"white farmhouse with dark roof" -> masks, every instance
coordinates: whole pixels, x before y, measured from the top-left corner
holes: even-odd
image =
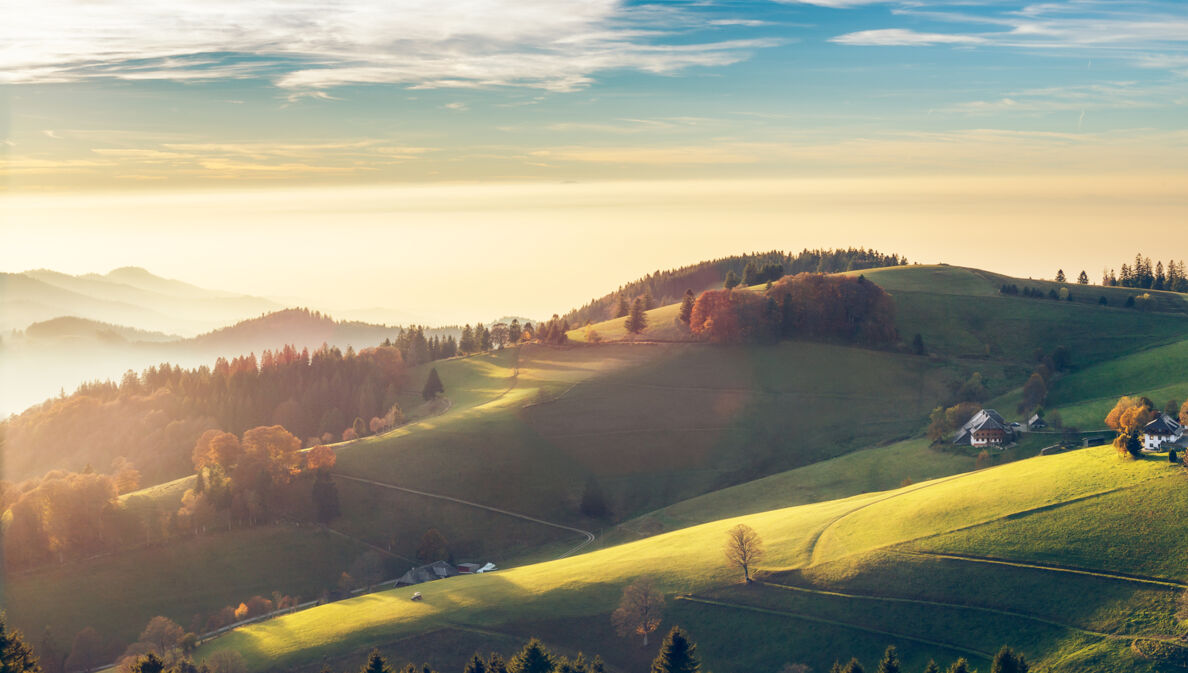
[[[1162,413],[1143,428],[1143,443],[1142,450],[1148,452],[1164,451],[1173,448],[1181,448],[1175,445],[1183,438],[1183,426],[1166,413]]]
[[[959,429],[954,440],[954,444],[965,444],[982,447],[987,446],[1000,446],[1014,437],[1014,430],[997,411],[990,409],[982,409],[976,414]]]

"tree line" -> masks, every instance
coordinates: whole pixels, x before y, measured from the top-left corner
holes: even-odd
[[[664,271],[659,270],[619,287],[616,291],[592,300],[562,316],[573,326],[624,316],[632,301],[637,298],[645,301],[645,310],[661,305],[676,303],[688,288],[705,288],[720,285],[732,272],[741,283],[746,279],[748,266],[752,268],[752,275],[746,285],[754,285],[776,280],[784,275],[806,272],[831,273],[908,264],[907,258],[894,254],[887,254],[863,248],[805,250],[798,253],[775,251],[726,257]]]
[[[1166,266],[1162,261],[1158,261],[1152,266],[1152,259],[1139,253],[1135,255],[1133,265],[1122,264],[1120,273],[1116,274],[1113,269],[1103,273],[1102,284],[1108,286],[1115,286],[1181,292],[1188,292],[1188,277],[1183,261],[1168,260]]]
[[[771,342],[787,338],[807,338],[875,346],[894,343],[898,337],[895,325],[895,305],[890,295],[862,276],[855,277],[812,273],[801,273],[794,276],[786,276],[759,292],[742,289],[711,290],[702,293],[688,310],[688,326],[693,333],[716,343],[738,343]],[[684,319],[688,295],[679,314]]]
[[[9,473],[38,473],[37,466],[64,467],[81,472],[88,463],[101,472],[120,456],[136,464],[147,483],[157,483],[189,473],[189,453],[197,438],[209,428],[239,434],[252,427],[279,425],[299,437],[322,442],[338,438],[359,419],[385,418],[396,407],[398,393],[407,373],[401,350],[389,345],[357,351],[324,346],[313,353],[287,346],[279,350],[215,361],[215,366],[186,369],[168,364],[150,367],[140,374],[128,371],[119,383],[109,381],[84,384],[74,393],[36,406],[5,422]]]

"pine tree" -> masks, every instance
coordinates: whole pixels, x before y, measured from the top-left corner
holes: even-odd
[[[865,673],[865,670],[857,658],[853,658],[841,669],[843,673]]]
[[[1028,673],[1030,668],[1022,654],[1017,654],[1009,647],[1004,645],[995,656],[992,663],[991,673]]]
[[[137,658],[137,659],[130,668],[131,673],[163,673],[165,666],[164,662],[153,652],[150,652]]]
[[[727,273],[725,278],[723,287],[726,289],[732,289],[740,284],[740,280],[736,273],[732,270]]]
[[[434,399],[439,395],[445,392],[444,386],[440,379],[435,367],[430,370],[422,392],[423,397],[426,401]]]
[[[583,515],[590,517],[605,517],[608,513],[608,509],[605,496],[600,486],[595,478],[592,476],[587,480],[581,501],[580,510]]]
[[[964,657],[960,658],[951,665],[947,671],[947,673],[970,673],[968,662]]]
[[[367,664],[360,670],[360,673],[394,673],[380,653],[378,649],[375,649],[370,652]]]
[[[624,295],[619,295],[614,317],[615,318],[621,318],[627,316],[630,310],[628,302]]]
[[[463,673],[487,673],[487,668],[486,664],[480,655],[476,652],[467,663]]]
[[[31,647],[23,639],[22,634],[18,631],[7,631],[4,614],[0,612],[0,671],[7,673],[39,673],[41,669]]]
[[[1059,269],[1056,275],[1055,281],[1059,283],[1062,283],[1066,281],[1066,277],[1062,269]]]
[[[1082,270],[1079,275],[1077,280],[1078,284],[1085,285],[1089,284],[1089,279],[1086,271]]]
[[[554,658],[538,639],[532,638],[519,653],[518,653],[508,662],[507,669],[509,673],[552,673],[554,666]]]
[[[688,325],[691,319],[691,316],[695,301],[694,295],[692,289],[687,289],[682,300],[678,316],[680,321]]]
[[[486,669],[488,673],[508,673],[506,662],[502,656],[496,652],[492,652],[488,657]]]
[[[632,304],[624,326],[628,332],[632,334],[639,334],[647,327],[647,317],[642,299],[636,298]]]
[[[340,515],[340,506],[337,488],[327,470],[318,470],[312,487],[311,498],[315,507],[317,520],[324,524],[328,524]]]
[[[930,660],[923,673],[940,673],[939,667],[934,660]]]
[[[879,665],[877,671],[879,673],[901,673],[902,669],[898,657],[896,648],[892,645],[887,647],[884,656]]]
[[[700,660],[696,653],[696,645],[690,641],[686,632],[678,626],[674,626],[663,641],[658,654],[652,664],[651,673],[698,673],[700,669]]]
[[[741,283],[744,286],[749,287],[758,284],[759,280],[759,271],[754,261],[748,261],[744,268]]]

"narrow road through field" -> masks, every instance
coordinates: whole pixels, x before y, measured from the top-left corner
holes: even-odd
[[[932,640],[815,616],[791,611],[771,609],[714,599],[708,599],[691,596],[676,596],[677,600],[717,606],[740,610],[780,616],[857,630],[902,640],[910,641],[941,648],[964,654],[972,654],[987,661],[992,659],[994,654],[959,645]]]
[[[594,542],[596,536],[592,532],[577,528],[560,524],[486,505],[450,496],[423,491],[363,478],[350,476],[339,473],[332,473],[336,477],[342,479],[440,500],[447,501],[531,522],[542,525],[575,533],[585,537],[583,541],[560,555],[558,559],[567,557]]]

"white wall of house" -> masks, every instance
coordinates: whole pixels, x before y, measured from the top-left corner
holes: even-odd
[[[1143,434],[1143,451],[1159,451],[1162,444],[1166,442],[1177,442],[1183,435],[1183,431],[1181,427],[1174,435],[1157,435]]]

